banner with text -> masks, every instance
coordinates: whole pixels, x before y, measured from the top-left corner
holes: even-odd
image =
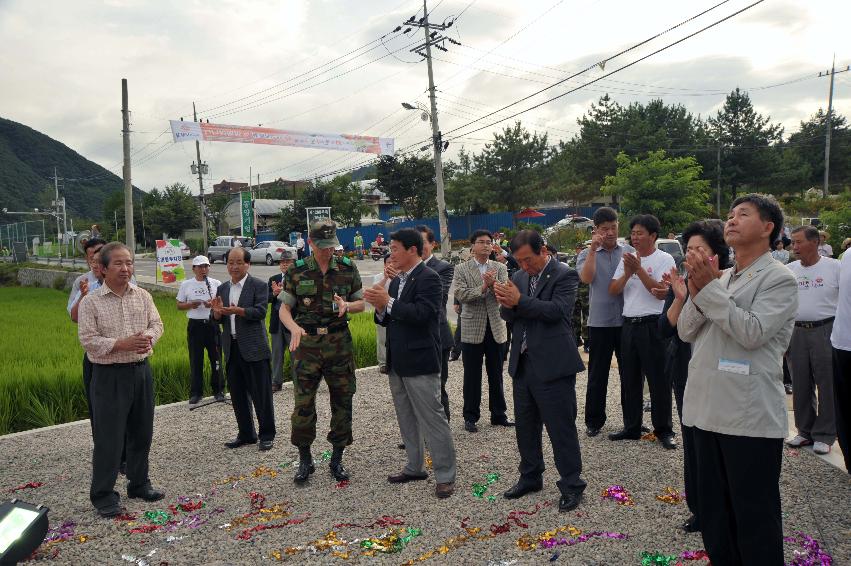
[[[394,139],[369,136],[342,134],[329,134],[313,133],[248,126],[243,126],[177,121],[170,121],[174,142],[191,141],[214,141],[302,147],[365,153],[371,153],[379,155],[394,155]]]
[[[240,199],[241,223],[241,235],[244,237],[254,237],[254,210],[253,203],[250,192],[240,192]]]
[[[182,282],[185,278],[185,271],[180,243],[178,239],[171,239],[167,240],[156,240],[156,257],[157,261],[156,270],[156,281],[164,283]]]
[[[305,207],[308,234],[313,223],[319,220],[326,219],[331,219],[331,207]],[[305,246],[305,254],[309,255],[310,251],[309,247]]]

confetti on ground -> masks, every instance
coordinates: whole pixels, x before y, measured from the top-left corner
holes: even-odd
[[[665,488],[663,495],[657,495],[656,498],[658,500],[670,504],[680,504],[686,500],[686,494],[680,492],[672,487],[669,486]]]
[[[656,435],[652,432],[650,432],[643,434],[640,438],[641,440],[648,441],[656,441],[657,439]]]
[[[41,487],[45,484],[42,482],[29,482],[10,489],[8,491],[11,493],[23,490],[30,489],[36,489]]]
[[[217,481],[212,485],[221,485],[234,484],[240,481],[251,479],[256,479],[265,476],[272,478],[276,477],[278,473],[277,471],[266,466],[259,466],[250,473],[238,476],[231,475],[226,478]]]
[[[617,502],[620,505],[633,506],[634,502],[631,495],[623,486],[618,485],[614,485],[604,489],[601,493],[601,497],[604,499],[610,499]]]
[[[834,563],[831,555],[821,549],[820,544],[817,540],[802,532],[796,532],[794,536],[790,536],[784,537],[784,542],[797,544],[802,550],[795,549],[794,553],[795,557],[789,564],[789,566],[830,566]]]
[[[404,523],[403,519],[385,515],[368,524],[345,523],[341,523],[334,525],[334,528],[345,528],[349,527],[354,528],[374,528],[376,527],[385,528],[389,526],[394,526],[403,525]]]
[[[482,499],[491,485],[500,479],[500,475],[497,473],[489,473],[485,475],[485,483],[474,483],[472,486],[472,493],[474,497]],[[493,501],[492,496],[488,496],[488,500]]]

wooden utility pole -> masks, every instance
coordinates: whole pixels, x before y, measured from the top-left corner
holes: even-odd
[[[130,125],[128,103],[128,92],[127,79],[122,79],[122,109],[123,127],[122,131],[123,137],[123,169],[125,212],[125,242],[131,253],[135,253],[135,240],[133,214],[133,200],[131,174],[130,145]]]
[[[208,248],[208,234],[206,218],[206,211],[203,181],[203,170],[204,168],[201,161],[200,148],[200,143],[196,138],[196,151],[198,163],[198,176],[200,196],[201,227],[203,242],[203,249],[201,253],[205,254]],[[193,119],[197,124],[197,114],[195,104],[193,101]]]
[[[825,147],[824,170],[823,197],[826,198],[829,196],[829,176],[830,154],[831,135],[832,125],[832,103],[834,87],[835,65],[835,55],[832,64],[830,76],[829,101],[826,119],[826,136]]]

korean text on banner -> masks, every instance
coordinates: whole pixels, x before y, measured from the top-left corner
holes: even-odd
[[[254,207],[250,192],[240,192],[241,230],[242,231],[241,235],[245,237],[252,237],[254,234]]]
[[[394,155],[394,139],[348,134],[327,134],[273,129],[269,128],[179,121],[170,121],[174,142],[191,141],[214,141],[302,147],[353,152],[368,153],[379,155]]]
[[[167,240],[156,240],[156,257],[157,261],[156,272],[156,282],[167,283],[182,282],[185,278],[185,271],[180,243],[178,239],[171,239]]]

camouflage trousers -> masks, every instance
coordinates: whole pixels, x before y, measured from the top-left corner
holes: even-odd
[[[352,399],[356,389],[355,369],[351,334],[348,330],[320,336],[302,336],[299,348],[295,351],[294,371],[295,375],[294,392],[295,402],[291,420],[291,443],[299,447],[309,447],[316,438],[317,415],[315,408],[316,394],[323,376],[329,389],[331,410],[330,430],[326,439],[335,447],[345,447],[353,442],[352,429]]]

